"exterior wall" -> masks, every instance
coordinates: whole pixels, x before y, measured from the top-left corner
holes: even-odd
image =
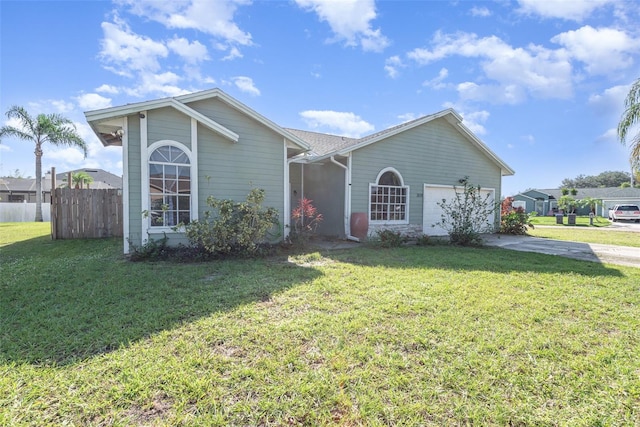
[[[194,102],[189,106],[239,135],[239,141],[235,143],[198,124],[198,152],[199,208],[200,212],[210,208],[206,204],[206,197],[211,196],[239,201],[244,201],[252,188],[261,188],[265,190],[265,199],[263,206],[276,208],[279,212],[280,223],[284,224],[284,170],[285,166],[284,149],[284,138],[253,119],[216,99]]]
[[[530,213],[534,211],[535,209],[535,201],[528,197],[525,197],[521,195],[512,196],[514,201],[519,201],[524,202],[526,203],[525,207],[525,211],[526,213]]]
[[[409,232],[414,231],[417,226],[422,226],[423,216],[423,184],[459,185],[458,179],[468,176],[471,183],[482,187],[495,189],[496,199],[501,193],[501,169],[444,119],[438,119],[423,125],[406,131],[374,144],[358,149],[352,153],[352,212],[369,212],[369,183],[374,183],[379,172],[386,167],[393,167],[401,174],[405,185],[409,185],[409,224],[405,227]],[[378,227],[370,226],[370,230]]]
[[[137,114],[128,116],[128,144],[127,148],[128,164],[128,169],[126,172],[128,176],[129,202],[128,200],[129,224],[129,236],[124,236],[125,239],[129,238],[130,242],[137,246],[141,245],[143,238],[148,237],[142,235],[142,223],[143,219],[141,199],[142,182],[140,166],[140,120]]]
[[[167,107],[147,112],[148,120],[148,146],[158,141],[169,140],[179,142],[191,150],[191,141],[190,118],[182,113],[172,108]]]

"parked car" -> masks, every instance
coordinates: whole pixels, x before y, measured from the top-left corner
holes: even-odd
[[[635,220],[636,222],[640,222],[640,209],[638,205],[628,204],[618,204],[608,211],[608,215],[609,219],[613,221],[624,220]]]

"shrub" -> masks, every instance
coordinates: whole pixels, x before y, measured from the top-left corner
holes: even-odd
[[[458,191],[458,187],[454,186],[455,196],[450,202],[443,198],[441,202],[437,203],[442,210],[441,220],[437,223],[448,232],[451,244],[463,246],[478,245],[482,244],[481,234],[494,231],[494,224],[489,223],[488,218],[497,211],[498,205],[491,200],[491,194],[482,195],[480,186],[475,186],[470,183],[467,176],[459,180],[459,183],[463,185],[462,192]]]
[[[293,209],[291,217],[293,221],[291,233],[289,237],[292,243],[302,245],[308,241],[315,233],[319,225],[323,219],[323,215],[317,211],[311,200],[306,198],[301,198],[299,201],[297,206]]]
[[[185,226],[187,238],[192,245],[199,247],[212,254],[246,256],[252,256],[258,254],[266,240],[270,230],[279,223],[277,209],[261,207],[265,196],[263,189],[252,189],[244,203],[226,199],[217,199],[212,196],[207,197],[207,204],[217,212],[215,216],[211,211],[205,211],[203,220],[194,220]]]
[[[530,215],[525,212],[522,208],[518,207],[502,215],[501,218],[500,233],[504,234],[521,235],[525,235],[527,231],[528,227],[534,228],[534,227],[530,219]]]
[[[168,242],[168,238],[165,233],[161,239],[150,239],[145,243],[140,246],[138,246],[129,240],[130,253],[128,258],[132,261],[156,260],[165,258],[169,249]]]
[[[377,238],[381,247],[390,248],[399,247],[403,245],[408,239],[407,237],[402,235],[402,233],[388,229],[383,229],[379,230],[376,230]]]

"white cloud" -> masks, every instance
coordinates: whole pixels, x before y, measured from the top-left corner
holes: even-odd
[[[347,46],[354,47],[360,45],[364,51],[380,52],[389,45],[389,40],[381,33],[380,29],[373,29],[371,23],[377,16],[374,0],[344,0],[340,1],[330,0],[295,0],[300,7],[306,10],[314,11],[318,16],[320,20],[328,23],[337,40],[343,40]]]
[[[194,64],[209,59],[207,48],[198,41],[191,42],[185,38],[175,38],[167,42],[169,49],[184,59],[188,64]]]
[[[614,114],[617,116],[621,115],[624,109],[624,101],[630,89],[630,85],[618,85],[620,86],[615,86],[605,89],[601,94],[592,94],[589,98],[588,103],[598,115],[610,114]]]
[[[102,47],[100,55],[105,64],[109,66],[111,70],[121,75],[132,76],[131,71],[156,71],[160,69],[159,58],[163,58],[167,57],[169,52],[167,48],[163,43],[155,41],[148,37],[139,35],[132,32],[128,25],[116,17],[115,23],[103,22],[102,25],[104,36],[101,43]]]
[[[400,119],[401,123],[405,123],[416,119],[420,116],[413,113],[406,113],[404,114],[398,115],[397,118]]]
[[[494,83],[481,84],[473,82],[460,83],[457,90],[469,99],[484,100],[495,102],[512,103],[522,102],[526,98],[526,94],[539,98],[569,98],[572,94],[572,67],[564,50],[552,50],[536,45],[530,45],[525,48],[514,48],[496,36],[480,38],[475,34],[469,33],[444,34],[437,31],[432,41],[432,49],[418,48],[408,52],[407,57],[422,66],[453,56],[481,59],[480,65],[486,78]]]
[[[121,91],[116,87],[111,85],[105,84],[102,85],[95,89],[96,92],[112,94],[117,94]]]
[[[564,32],[552,38],[551,41],[564,46],[570,56],[586,64],[585,70],[591,74],[608,74],[612,72],[630,67],[633,63],[632,53],[640,51],[640,39],[633,39],[623,31],[611,28],[602,28],[596,29],[587,25],[577,30]]]
[[[442,82],[448,77],[448,70],[445,68],[441,68],[441,69],[438,74],[438,76],[430,80],[425,81],[423,82],[423,86],[428,87],[435,89],[441,89],[447,86],[446,85],[446,84]]]
[[[489,111],[483,110],[478,111],[468,112],[459,112],[463,119],[463,124],[472,131],[475,135],[482,135],[486,134],[486,130],[484,124],[488,119],[490,115]]]
[[[539,16],[543,18],[557,18],[567,20],[582,21],[592,14],[595,10],[609,4],[614,4],[616,0],[518,0],[520,7],[518,11],[523,14]]]
[[[258,96],[261,94],[259,89],[255,87],[255,85],[251,77],[244,76],[231,77],[233,82],[237,88],[244,92],[254,96]]]
[[[234,17],[237,7],[250,4],[250,0],[197,0],[175,1],[139,0],[121,0],[117,3],[129,6],[132,13],[157,21],[169,28],[182,29],[194,29],[224,40],[230,43],[248,46],[252,44],[251,34],[241,30],[234,21]]]
[[[474,6],[474,7],[470,9],[470,13],[472,16],[479,17],[488,17],[492,15],[491,11],[487,8],[483,6],[483,7]]]
[[[141,73],[139,83],[136,87],[124,90],[125,92],[131,96],[142,97],[152,93],[158,94],[162,96],[177,96],[191,92],[181,88],[176,84],[183,79],[173,72],[166,72],[164,73]]]
[[[222,58],[223,61],[227,61],[236,59],[244,57],[240,50],[236,47],[231,47],[228,54]]]
[[[342,136],[357,138],[375,129],[373,125],[365,121],[359,116],[351,112],[341,112],[326,110],[319,111],[317,110],[308,110],[299,113],[303,120],[313,129],[328,129]]]
[[[388,76],[395,79],[399,74],[399,68],[406,67],[398,55],[387,58],[384,68]]]
[[[47,114],[52,113],[66,114],[74,111],[75,107],[73,103],[62,100],[50,99],[45,100],[33,101],[28,103],[29,111],[30,114],[34,114],[34,116],[41,113]]]
[[[75,98],[79,106],[84,110],[94,110],[111,107],[111,99],[107,98],[95,93],[86,93],[88,94],[83,94]]]

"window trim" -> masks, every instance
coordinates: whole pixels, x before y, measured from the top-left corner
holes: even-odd
[[[155,142],[147,147],[146,166],[146,173],[144,177],[144,194],[148,215],[146,219],[146,229],[151,233],[174,232],[175,226],[161,225],[153,225],[151,219],[151,202],[150,179],[150,169],[151,157],[155,151],[162,147],[169,146],[179,149],[186,155],[189,161],[189,165],[180,164],[184,166],[189,166],[190,170],[189,216],[191,220],[195,219],[194,214],[194,183],[193,176],[196,171],[194,167],[193,157],[191,151],[188,147],[181,143],[171,140],[162,140]],[[169,165],[174,163],[165,163]],[[176,163],[175,165],[181,165]]]
[[[379,172],[374,183],[369,183],[368,200],[368,213],[369,223],[373,225],[386,225],[405,224],[409,224],[410,200],[410,186],[405,184],[404,179],[400,173],[393,167],[386,167]],[[405,211],[404,219],[400,220],[372,220],[372,191],[373,187],[401,188],[405,190]],[[382,176],[388,172],[392,172],[399,178],[401,186],[394,186],[382,185],[378,184]]]

